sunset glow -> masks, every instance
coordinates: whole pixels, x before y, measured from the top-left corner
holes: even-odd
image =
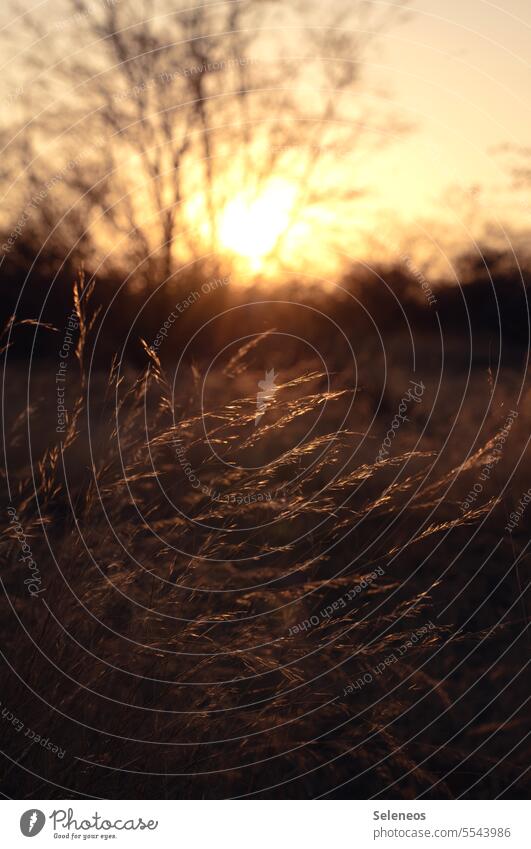
[[[279,238],[289,225],[295,201],[296,187],[284,181],[273,182],[257,197],[253,198],[243,195],[239,195],[230,200],[221,215],[219,234],[221,244],[225,249],[246,259],[253,271],[259,270],[263,261],[275,248]]]

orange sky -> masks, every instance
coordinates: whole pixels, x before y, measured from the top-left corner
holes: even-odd
[[[416,129],[382,154],[378,161],[378,177],[372,181],[375,191],[368,205],[379,210],[374,220],[382,220],[381,210],[388,210],[390,219],[412,224],[444,214],[449,222],[462,222],[463,234],[483,217],[498,217],[522,228],[531,228],[531,211],[523,207],[531,192],[514,195],[510,187],[509,159],[495,149],[504,143],[531,147],[531,6],[528,0],[505,0],[497,4],[478,0],[417,0],[412,4],[415,14],[412,20],[384,36],[382,48],[372,59],[369,73],[375,83],[386,87],[393,94],[402,118],[415,124]],[[476,185],[483,189],[474,199],[466,193]]]
[[[529,96],[531,80],[531,3],[527,0],[505,0],[497,4],[481,0],[411,0],[412,19],[385,32],[365,58],[362,87],[352,91],[353,102],[364,101],[378,112],[384,105],[411,129],[393,139],[393,124],[383,128],[393,143],[365,160],[351,159],[352,185],[365,190],[365,196],[356,203],[343,231],[341,246],[346,255],[356,258],[368,255],[380,257],[406,248],[420,257],[428,244],[432,254],[439,249],[452,251],[480,235],[484,222],[495,220],[525,234],[531,226],[531,193],[511,191],[510,158],[498,152],[501,145],[531,146],[531,120]],[[260,254],[275,238],[267,231],[270,209],[276,225],[287,215],[289,187],[277,185],[251,209],[243,196],[233,198],[220,225],[225,245],[237,253],[250,230],[255,234],[253,249]],[[338,256],[318,257],[322,247],[301,228],[299,239],[306,242],[303,253],[306,263],[323,272],[334,267]],[[321,217],[316,228],[321,234],[338,223]],[[24,1],[22,8],[38,8],[41,15],[49,4]],[[4,7],[1,22],[8,25],[10,15]],[[341,167],[350,162],[348,153],[341,157]],[[393,3],[377,0],[383,8]],[[293,56],[298,46],[293,40]],[[282,208],[274,212],[276,201]]]

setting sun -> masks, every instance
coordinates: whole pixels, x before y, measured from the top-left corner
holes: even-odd
[[[294,186],[284,181],[276,181],[268,186],[262,194],[255,198],[242,195],[237,196],[228,203],[221,215],[219,235],[221,243],[228,250],[245,258],[255,271],[259,268],[263,259],[274,249],[278,239],[289,226],[291,213],[294,205],[296,190]]]

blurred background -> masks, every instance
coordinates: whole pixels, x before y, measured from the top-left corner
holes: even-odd
[[[497,287],[503,277],[503,305],[519,337],[529,261],[531,125],[527,100],[529,68],[525,58],[531,37],[524,0],[510,0],[501,9],[479,0],[468,3],[341,1],[329,9],[309,0],[286,3],[252,0],[191,6],[179,3],[63,0],[52,3],[6,5],[3,9],[1,266],[4,291],[2,315],[62,324],[72,282],[81,267],[95,281],[95,301],[109,310],[103,334],[122,339],[135,320],[135,334],[150,337],[178,300],[212,277],[230,274],[232,282],[190,310],[164,349],[175,355],[182,339],[209,314],[218,314],[223,304],[303,289],[305,298],[318,299],[325,310],[337,310],[342,290],[375,301],[369,308],[385,321],[387,291],[421,312],[441,289],[440,299],[455,298],[451,310],[461,314],[463,301],[481,285],[482,315],[474,314],[483,332],[492,333]]]

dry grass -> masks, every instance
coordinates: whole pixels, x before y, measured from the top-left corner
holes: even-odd
[[[457,507],[489,456],[493,427],[465,467],[448,448],[443,457],[436,432],[428,445],[402,449],[402,435],[388,461],[375,464],[378,438],[366,445],[353,417],[336,433],[327,414],[313,432],[299,443],[316,411],[337,409],[351,401],[347,387],[323,392],[321,376],[313,372],[283,381],[260,428],[255,428],[256,396],[222,398],[217,406],[202,413],[196,370],[176,394],[156,355],[146,347],[147,369],[135,379],[115,361],[105,390],[91,388],[83,348],[89,329],[77,296],[81,333],[77,352],[82,378],[62,446],[53,439],[40,462],[12,464],[7,453],[4,501],[14,505],[45,587],[38,599],[27,596],[18,538],[8,520],[2,539],[6,592],[3,641],[7,680],[0,699],[22,722],[66,750],[61,759],[33,744],[4,720],[0,725],[7,766],[2,792],[13,797],[218,797],[254,795],[305,798],[327,794],[350,797],[481,796],[521,794],[524,780],[522,647],[525,622],[513,559],[525,570],[528,550],[518,540],[498,542],[504,523],[504,459],[480,502],[464,514]],[[246,369],[248,351],[241,351],[226,374],[252,387],[258,378]],[[25,416],[11,431],[12,446],[24,444]],[[399,646],[432,621],[434,625],[404,653]],[[202,485],[194,489],[184,468],[183,451]],[[45,410],[31,413],[32,431],[41,417],[48,436]],[[328,616],[320,612],[341,598],[346,602]],[[316,624],[295,633],[295,625],[311,618]],[[368,683],[344,694],[364,674]],[[368,577],[366,589],[347,594]],[[242,457],[259,468],[242,469]]]

